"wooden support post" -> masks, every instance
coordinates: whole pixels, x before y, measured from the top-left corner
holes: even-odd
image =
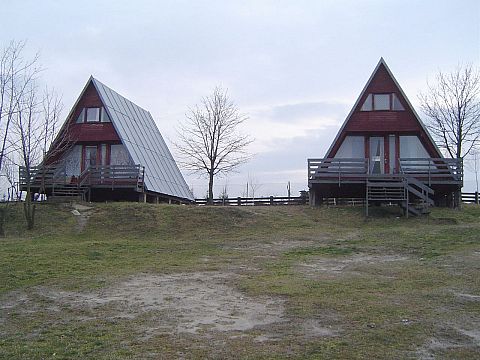
[[[274,203],[274,201],[273,198],[274,200],[273,196],[270,196],[270,205],[273,205]]]
[[[459,209],[461,209],[462,204],[461,199],[461,190],[458,190],[454,192],[454,208]]]
[[[172,200],[170,198],[168,201],[169,204],[172,204]]]
[[[240,206],[241,204],[241,197],[237,197],[237,205]]]
[[[477,190],[475,193],[475,204],[479,204],[479,194]]]
[[[159,197],[157,196],[155,196],[155,204],[159,204]]]
[[[366,193],[365,200],[366,198],[365,205],[365,214],[367,218],[369,215],[368,211],[369,209],[369,197],[368,184],[366,184]]]
[[[146,203],[147,201],[147,194],[145,193],[140,193],[139,196],[139,202],[142,203]]]

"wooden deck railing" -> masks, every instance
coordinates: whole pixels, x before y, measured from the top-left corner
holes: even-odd
[[[325,158],[323,159],[308,159],[308,179],[323,178],[330,178],[339,181],[344,177],[355,177],[367,174],[369,166],[369,162],[368,159],[362,158]]]
[[[354,181],[361,181],[371,177],[406,177],[415,178],[430,185],[433,183],[454,184],[463,184],[463,165],[461,159],[429,158],[403,158],[399,159],[399,173],[395,174],[371,174],[369,170],[369,158],[326,158],[322,159],[308,159],[308,177],[309,181],[331,182]]]
[[[428,184],[442,182],[463,182],[463,164],[462,159],[442,158],[402,158],[399,160],[400,168],[400,172],[403,174],[407,174],[420,179],[428,181]]]
[[[88,167],[79,177],[79,186],[85,186],[89,187],[93,186],[100,187],[126,187],[133,186],[137,188],[137,190],[143,190],[144,184],[144,167],[139,165],[100,165]]]
[[[52,187],[64,184],[75,184],[79,187],[109,187],[113,188],[120,187],[135,187],[137,191],[143,191],[144,185],[144,167],[140,165],[101,165],[86,168],[78,177],[67,176],[65,170],[65,166],[44,166],[32,167],[30,170],[30,184],[33,186],[39,186],[43,184],[47,187]],[[27,171],[25,167],[19,167],[19,182],[20,186],[26,186],[28,177]]]

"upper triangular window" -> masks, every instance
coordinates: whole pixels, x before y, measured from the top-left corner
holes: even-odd
[[[77,118],[76,123],[83,123],[84,121],[84,109],[82,109],[82,110]]]
[[[362,106],[361,111],[371,111],[373,110],[372,103],[372,94],[369,94],[366,99],[363,105]]]
[[[398,111],[402,111],[405,110],[402,104],[399,99],[395,93],[393,93],[392,96],[392,110]]]
[[[107,112],[104,107],[102,107],[101,120],[101,122],[111,122],[110,118]]]
[[[395,93],[388,93],[386,94],[368,94],[361,108],[361,111],[401,111],[406,110]]]

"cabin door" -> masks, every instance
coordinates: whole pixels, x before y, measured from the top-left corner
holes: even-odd
[[[93,167],[97,165],[97,146],[86,146],[85,149],[84,165],[84,169],[86,169],[89,167]]]
[[[384,142],[384,137],[370,137],[370,174],[385,174],[385,165]]]

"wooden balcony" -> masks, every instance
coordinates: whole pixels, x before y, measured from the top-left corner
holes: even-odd
[[[74,176],[68,176],[66,172],[65,166],[40,166],[30,168],[30,174],[25,167],[19,167],[19,180],[20,190],[26,190],[28,179],[33,190],[43,189],[53,191],[67,185],[71,188],[75,186],[82,189],[103,188],[117,189],[122,188],[132,189],[138,192],[143,192],[144,188],[144,167],[140,165],[99,165],[89,167],[82,172],[78,177]]]
[[[309,185],[314,184],[322,184],[364,183],[368,180],[389,178],[393,179],[410,178],[414,178],[429,186],[440,184],[456,185],[463,186],[463,164],[461,159],[431,158],[403,158],[399,159],[399,168],[397,173],[388,174],[382,173],[372,173],[370,166],[370,162],[368,158],[325,158],[323,159],[308,159],[308,177]]]

